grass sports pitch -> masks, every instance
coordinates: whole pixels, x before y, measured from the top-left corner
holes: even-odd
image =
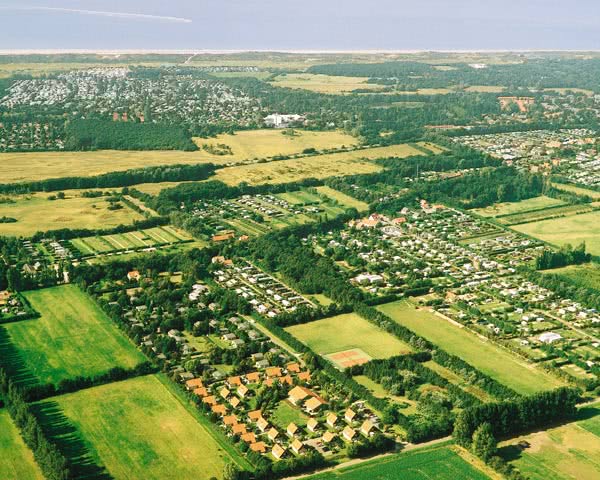
[[[359,349],[372,358],[386,358],[396,355],[408,353],[412,351],[408,345],[370,323],[366,320],[354,313],[350,313],[289,327],[286,330],[318,353],[324,355],[345,353],[353,349]],[[334,357],[334,363],[340,360]]]
[[[24,295],[34,309],[41,314],[40,318],[5,324],[11,341],[28,371],[41,383],[57,383],[62,379],[80,376],[91,376],[103,373],[116,366],[132,368],[146,359],[115,326],[96,304],[84,293],[73,285],[61,286],[25,292]]]

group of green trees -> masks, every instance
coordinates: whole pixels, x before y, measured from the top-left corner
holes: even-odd
[[[543,270],[563,267],[569,265],[578,265],[584,263],[588,263],[591,259],[591,254],[585,252],[586,248],[584,241],[574,249],[570,244],[566,244],[558,250],[545,249],[540,256],[537,257],[536,262],[536,270]]]
[[[95,150],[106,149],[129,150],[176,150],[193,151],[198,150],[198,146],[191,140],[191,136],[182,126],[154,123],[116,122],[108,120],[98,120],[94,119],[78,120],[73,119],[66,125],[66,133],[65,150]]]

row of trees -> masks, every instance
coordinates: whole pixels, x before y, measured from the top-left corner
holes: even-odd
[[[13,383],[4,370],[0,368],[0,393],[5,401],[7,411],[20,431],[24,441],[33,453],[35,459],[46,479],[51,480],[69,480],[72,476],[67,461],[56,445],[47,438],[35,415],[31,411],[20,389]]]

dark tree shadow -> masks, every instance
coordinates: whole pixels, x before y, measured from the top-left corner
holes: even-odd
[[[29,388],[33,386],[39,385],[39,380],[35,377],[27,366],[22,355],[17,348],[12,342],[9,332],[5,327],[0,326],[0,366],[4,369],[15,384],[25,389]]]
[[[58,448],[67,460],[74,479],[83,480],[112,480],[113,478],[104,467],[98,465],[95,461],[91,451],[83,440],[80,433],[64,414],[57,403],[53,401],[45,401],[31,405],[32,412],[37,418],[45,434]]]

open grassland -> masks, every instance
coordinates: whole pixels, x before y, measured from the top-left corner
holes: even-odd
[[[511,227],[515,230],[558,246],[564,245],[568,243],[576,245],[585,240],[586,246],[586,250],[594,255],[600,255],[600,211],[593,211],[593,212],[522,224]]]
[[[455,451],[452,447],[446,446],[423,450],[417,450],[397,455],[392,455],[382,458],[335,470],[309,477],[310,480],[384,480],[428,480],[432,479],[439,480],[485,480],[490,478],[474,465],[475,461],[470,458],[466,459]]]
[[[22,293],[34,308],[41,314],[41,318],[6,324],[6,329],[23,362],[40,383],[57,383],[62,379],[80,376],[91,376],[103,373],[116,366],[131,368],[143,361],[144,357],[119,331],[97,305],[84,293],[72,284]]]
[[[511,215],[523,212],[527,212],[537,210],[541,210],[565,204],[566,203],[560,200],[545,196],[540,196],[516,202],[499,203],[483,208],[474,210],[474,212],[482,216],[489,217],[495,217],[503,215]]]
[[[319,193],[324,195],[337,201],[341,205],[347,208],[355,208],[359,211],[363,211],[368,209],[368,204],[362,201],[356,199],[346,194],[327,186],[320,186],[315,188]]]
[[[129,479],[158,479],[176,478],[181,479],[222,477],[223,465],[232,461],[232,449],[218,433],[212,429],[208,422],[175,392],[167,379],[152,375],[92,388],[54,398],[66,417],[73,423],[89,449],[91,456],[101,463],[116,480]],[[242,459],[236,458],[241,466],[245,466]]]
[[[512,439],[506,442],[501,443],[499,452],[504,458],[512,463],[524,474],[532,479],[559,480],[569,479],[576,480],[597,480],[600,476],[600,406],[582,408],[580,413],[590,418],[562,426]],[[518,444],[523,441],[528,442],[530,447],[522,449]]]
[[[204,150],[202,153],[213,163],[225,163],[268,158],[278,155],[288,155],[301,154],[305,149],[313,148],[319,151],[352,146],[358,143],[356,138],[341,131],[328,131],[324,132],[293,129],[293,134],[290,134],[291,130],[285,129],[264,129],[256,130],[239,131],[234,134],[220,134],[213,138],[194,138],[195,142],[201,149],[203,145],[218,148],[218,145],[227,145],[231,151],[231,155],[220,155],[212,154]]]
[[[417,145],[428,150],[434,154],[439,154],[444,152],[448,150],[446,148],[431,142],[423,141],[419,142],[417,142]]]
[[[552,183],[552,186],[558,189],[567,191],[572,192],[578,195],[586,195],[590,197],[595,201],[600,200],[600,192],[586,188],[580,187],[574,185],[559,183]]]
[[[290,73],[277,76],[271,83],[272,86],[309,90],[320,93],[333,94],[341,94],[348,93],[357,89],[366,89],[374,91],[382,91],[386,86],[367,83],[368,77],[356,77],[334,76],[320,74],[298,73]]]
[[[593,263],[577,265],[572,265],[565,267],[543,271],[542,273],[550,275],[557,275],[566,279],[572,284],[582,287],[590,289],[600,290],[600,265]]]
[[[422,155],[423,153],[407,144],[395,145],[362,149],[353,151],[311,156],[297,159],[233,166],[217,170],[216,174],[212,179],[220,180],[230,185],[236,185],[242,182],[246,182],[250,184],[275,183],[285,183],[300,180],[306,178],[324,178],[329,176],[379,172],[381,167],[368,161],[380,158],[395,157],[402,158],[415,155]]]
[[[119,210],[108,210],[109,204],[103,197],[95,198],[86,198],[69,193],[66,199],[48,200],[50,194],[40,193],[4,197],[14,201],[14,203],[0,203],[0,217],[5,216],[15,218],[17,222],[0,224],[0,235],[11,236],[30,236],[39,231],[43,231],[66,228],[87,228],[91,229],[108,228],[123,224],[129,224],[136,220],[143,219],[142,215],[132,210],[125,205]]]
[[[551,389],[563,385],[560,381],[549,374],[526,363],[514,355],[495,345],[485,338],[481,338],[465,329],[451,323],[425,309],[416,309],[409,301],[404,300],[381,305],[376,308],[400,324],[408,328],[452,354],[458,356],[483,372],[522,394],[531,394],[539,391]]]
[[[289,327],[286,330],[318,353],[324,355],[352,349],[360,349],[373,358],[385,358],[410,352],[411,347],[375,326],[356,314],[350,313]]]
[[[600,202],[592,202],[594,203],[573,204],[560,205],[543,209],[528,211],[497,217],[498,221],[507,226],[523,224],[572,216],[591,212],[600,206]]]
[[[578,88],[560,88],[555,87],[551,88],[544,88],[544,91],[553,91],[562,95],[573,93],[583,94],[586,95],[590,96],[594,95],[594,91],[586,89]]]
[[[3,480],[43,480],[44,478],[35,461],[32,453],[25,444],[22,439],[18,430],[5,410],[0,409],[0,478]]]
[[[199,147],[205,144],[215,146],[219,144],[226,145],[231,149],[231,155],[218,155],[202,149],[194,152],[174,151],[125,151],[105,150],[89,152],[44,152],[0,153],[0,183],[12,183],[73,176],[85,177],[130,169],[163,165],[207,163],[226,164],[281,155],[301,154],[306,148],[314,148],[319,151],[352,146],[358,143],[355,137],[339,131],[317,132],[301,130],[294,130],[294,135],[284,135],[285,130],[273,129],[239,131],[234,134],[222,134],[210,139],[194,138]]]
[[[161,226],[153,228],[137,231],[109,235],[89,237],[84,237],[71,240],[71,244],[84,256],[102,254],[114,252],[158,247],[190,241],[192,240],[190,236],[182,230],[169,226]]]

